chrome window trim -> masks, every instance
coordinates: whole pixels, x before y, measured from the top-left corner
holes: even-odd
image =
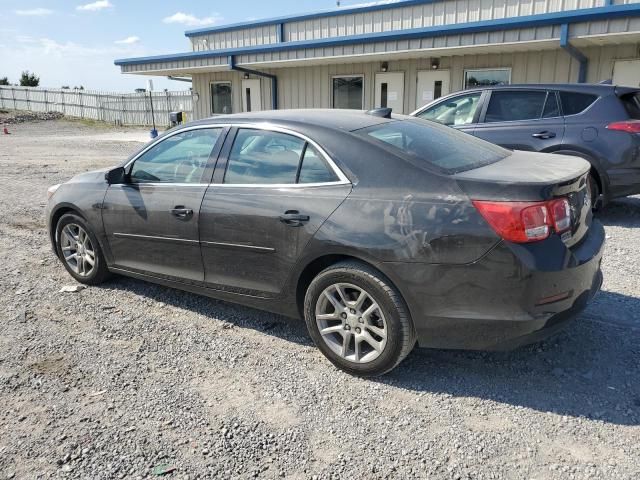
[[[219,128],[224,130],[226,128],[239,128],[252,129],[276,132],[291,135],[301,139],[310,144],[317,149],[333,171],[337,176],[339,180],[330,182],[310,183],[276,184],[227,184],[221,183],[201,184],[184,184],[164,182],[148,183],[137,183],[134,185],[144,185],[203,186],[253,188],[301,188],[340,185],[349,185],[351,182],[324,149],[315,141],[303,134],[292,130],[274,125],[269,122],[247,123],[241,123],[226,122],[220,123],[198,125],[183,128],[162,137],[156,141],[150,144],[123,167],[127,168],[148,150],[160,142],[174,135],[182,133],[190,130]]]

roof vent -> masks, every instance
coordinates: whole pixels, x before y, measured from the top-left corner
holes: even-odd
[[[367,111],[366,114],[368,115],[391,119],[392,108],[377,108]]]

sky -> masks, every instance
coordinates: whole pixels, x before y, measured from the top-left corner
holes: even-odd
[[[152,77],[120,74],[120,69],[112,63],[117,58],[123,58],[185,52],[190,51],[190,44],[183,31],[204,27],[334,8],[336,0],[177,0],[0,0],[0,78],[6,76],[12,84],[17,83],[22,71],[27,70],[37,73],[42,87],[58,88],[64,85],[72,87],[82,85],[85,89],[124,92],[146,87],[148,78]],[[163,77],[154,77],[154,90],[180,90],[190,87],[188,83],[171,81]],[[363,2],[343,0],[340,5],[349,6]]]

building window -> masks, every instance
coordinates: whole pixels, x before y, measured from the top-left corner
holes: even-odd
[[[360,75],[358,76],[341,76],[332,78],[333,104],[333,108],[342,109],[350,109],[363,110],[364,81],[364,77]]]
[[[464,89],[469,88],[489,86],[500,85],[509,85],[511,82],[511,68],[498,68],[496,69],[469,69],[464,71]]]
[[[212,114],[232,114],[232,86],[231,82],[215,82],[211,84],[211,100]]]

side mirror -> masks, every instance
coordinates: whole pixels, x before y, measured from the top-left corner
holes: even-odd
[[[113,169],[106,172],[104,177],[109,185],[126,183],[126,175],[124,167],[118,167]]]

